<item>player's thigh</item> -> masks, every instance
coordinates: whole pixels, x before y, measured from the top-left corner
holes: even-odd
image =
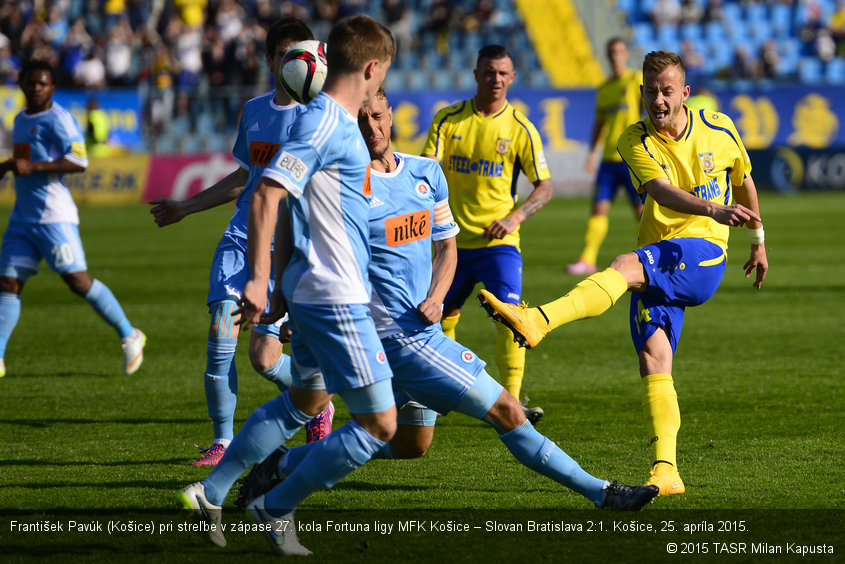
[[[522,273],[523,264],[521,254],[515,246],[509,245],[498,245],[484,249],[484,253],[480,254],[476,261],[476,276],[484,285],[486,289],[500,300],[507,303],[517,304],[521,301]]]
[[[389,380],[392,374],[387,362],[387,358],[366,305],[362,304],[318,305],[289,302],[292,331],[291,348],[294,360],[292,374],[294,382],[317,371],[321,372],[327,390],[331,393],[340,393],[346,390],[360,389],[383,380]],[[389,390],[390,405],[392,405],[392,390]]]
[[[48,224],[33,225],[31,233],[32,240],[52,271],[62,275],[79,272],[86,271],[87,267],[86,259],[77,225],[70,223],[52,223]]]
[[[243,288],[250,277],[246,252],[246,241],[225,234],[218,244],[212,261],[209,279],[208,304],[225,300],[236,302],[240,300]]]
[[[278,335],[278,327],[276,327],[275,335],[272,331],[263,331],[268,325],[257,325],[252,328],[249,346],[249,357],[254,368],[259,371],[265,370],[273,366],[279,359],[283,353],[283,346]],[[269,327],[275,327],[274,324]]]
[[[0,276],[23,281],[38,271],[40,262],[43,256],[39,248],[34,242],[31,237],[29,225],[18,222],[11,222],[3,236],[2,245],[0,252]]]
[[[466,300],[470,295],[478,281],[475,276],[474,266],[472,258],[472,250],[457,249],[457,260],[455,272],[452,283],[444,299],[444,313],[448,314],[453,310],[461,308]]]
[[[412,335],[403,336],[383,341],[393,373],[394,388],[402,391],[409,397],[441,414],[445,414],[456,408],[461,400],[474,385],[480,374],[484,373],[485,363],[472,351],[444,335],[441,331],[432,329]],[[481,412],[482,417],[486,410]]]

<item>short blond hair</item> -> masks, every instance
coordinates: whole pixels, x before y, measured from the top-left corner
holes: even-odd
[[[675,53],[668,51],[661,50],[649,52],[645,57],[643,63],[643,75],[650,73],[655,74],[659,74],[667,68],[671,66],[677,66],[680,70],[680,79],[681,85],[685,85],[685,66],[681,57]]]

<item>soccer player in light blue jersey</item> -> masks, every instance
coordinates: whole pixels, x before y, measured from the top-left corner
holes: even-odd
[[[256,410],[237,434],[222,461],[205,481],[187,486],[179,496],[190,503],[195,512],[219,522],[220,506],[227,491],[245,468],[264,459],[311,418],[326,408],[335,392],[345,401],[353,419],[327,437],[282,485],[252,501],[248,507],[256,522],[266,525],[266,537],[281,554],[311,554],[298,542],[293,512],[314,490],[330,487],[379,451],[395,433],[396,413],[386,357],[367,306],[371,290],[367,272],[370,259],[367,222],[370,203],[369,154],[357,125],[357,110],[368,103],[381,85],[395,53],[395,43],[388,29],[364,15],[341,19],[329,33],[327,54],[328,72],[322,93],[315,97],[293,125],[288,141],[267,168],[252,197],[248,223],[248,252],[251,275],[240,301],[245,326],[259,322],[266,305],[268,284],[271,274],[271,241],[279,216],[279,204],[284,198],[290,208],[279,223],[290,226],[290,237],[282,239],[277,231],[275,253],[292,254],[281,281],[292,330],[292,388]]]
[[[212,444],[193,465],[217,465],[234,435],[233,424],[238,388],[235,354],[239,331],[238,318],[232,315],[250,274],[247,258],[247,219],[251,197],[267,166],[285,141],[292,123],[306,107],[293,100],[281,86],[276,72],[286,51],[296,42],[313,39],[312,32],[302,20],[290,17],[278,20],[269,28],[266,40],[266,62],[275,79],[275,89],[248,101],[244,107],[233,152],[234,158],[239,168],[214,185],[183,201],[164,199],[153,200],[151,211],[160,227],[176,223],[188,215],[227,203],[237,198],[235,211],[216,250],[212,264],[207,301],[211,318],[207,348],[207,363],[205,375],[205,390],[209,415],[213,424],[214,437]],[[279,324],[259,324],[252,331],[249,352],[253,368],[283,391],[290,386],[290,357],[284,354],[279,335]],[[316,440],[330,433],[334,409],[332,404],[306,426],[308,440]]]
[[[440,166],[430,159],[392,152],[390,138],[392,111],[381,89],[372,102],[359,112],[359,125],[370,150],[372,199],[369,220],[372,257],[369,272],[373,288],[370,309],[393,373],[393,384],[398,410],[396,435],[374,458],[409,458],[422,456],[430,445],[436,418],[435,410],[443,414],[453,410],[490,422],[512,454],[528,467],[589,498],[596,506],[638,510],[657,494],[657,487],[618,485],[591,476],[553,442],[536,431],[524,414],[521,404],[485,371],[485,364],[473,352],[444,335],[439,323],[457,260],[455,237],[459,230],[450,213],[447,184]],[[298,448],[278,450],[253,470],[242,487],[238,502],[242,506],[265,491],[277,481],[291,473],[319,443],[312,443]],[[436,252],[432,263],[432,242]]]
[[[15,176],[16,201],[4,236],[0,253],[0,377],[5,376],[5,352],[8,341],[19,319],[21,304],[20,294],[28,278],[37,273],[42,257],[54,272],[58,273],[73,292],[83,297],[102,318],[115,329],[121,340],[124,359],[123,372],[131,375],[141,367],[146,336],[131,325],[117,300],[106,285],[90,276],[78,230],[78,211],[69,191],[62,181],[64,174],[84,172],[88,164],[84,138],[74,117],[64,108],[52,100],[55,89],[55,71],[46,61],[32,60],[20,72],[20,85],[26,100],[26,108],[15,117],[13,132],[13,156],[0,164],[0,177],[11,171]]]

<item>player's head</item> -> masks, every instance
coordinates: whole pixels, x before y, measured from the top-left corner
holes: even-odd
[[[314,38],[313,34],[305,22],[295,17],[284,17],[274,22],[268,30],[266,38],[266,52],[265,56],[267,64],[275,78],[275,86],[277,91],[283,91],[279,83],[278,72],[284,55],[292,45],[301,41],[310,40]]]
[[[34,59],[27,62],[23,67],[19,75],[19,84],[25,96],[27,103],[27,109],[30,113],[43,111],[51,106],[53,93],[55,92],[56,72],[49,62],[38,59]]]
[[[682,106],[689,96],[690,88],[685,83],[685,72],[683,60],[676,54],[668,51],[654,51],[646,55],[643,64],[643,83],[641,90],[645,107],[652,122],[657,130],[676,130],[680,125],[686,126],[686,115]]]
[[[379,159],[391,150],[390,140],[392,123],[392,111],[383,88],[379,88],[368,105],[360,109],[358,115],[358,124],[367,146],[372,160]]]
[[[609,40],[606,45],[606,52],[608,60],[611,64],[614,75],[621,76],[627,68],[628,60],[628,52],[627,45],[624,40],[618,37],[614,37]]]
[[[506,98],[508,89],[514,80],[515,74],[512,57],[505,47],[500,45],[488,45],[481,48],[478,52],[476,67],[474,73],[477,84],[477,94],[481,103],[489,103],[498,101]]]
[[[367,85],[364,105],[374,95],[384,80],[386,73],[395,54],[396,44],[391,32],[385,27],[367,15],[355,15],[343,19],[334,25],[328,37],[326,54],[328,70],[327,83],[331,77],[362,72]]]

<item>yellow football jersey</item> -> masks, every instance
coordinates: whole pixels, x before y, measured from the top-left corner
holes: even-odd
[[[618,148],[629,169],[634,186],[642,193],[644,184],[657,178],[665,178],[673,185],[706,200],[728,205],[732,199],[732,186],[740,186],[751,171],[751,165],[746,151],[732,120],[724,114],[702,110],[692,111],[685,106],[689,122],[684,137],[676,141],[656,132],[649,118],[628,127],[619,140]],[[665,239],[692,237],[703,238],[727,249],[729,228],[708,217],[681,213],[659,206],[651,197],[647,197],[639,227],[638,248]]]
[[[461,230],[456,239],[459,248],[477,248],[505,244],[519,246],[519,229],[503,238],[490,241],[483,234],[484,229],[494,221],[506,217],[517,207],[517,177],[522,170],[533,184],[550,177],[540,137],[532,123],[509,103],[498,113],[488,116],[481,115],[476,109],[473,98],[444,108],[434,116],[422,154],[439,160],[448,183],[450,208]]]
[[[605,124],[604,146],[602,156],[602,161],[618,162],[622,160],[617,151],[617,141],[628,126],[640,120],[642,116],[640,87],[642,83],[642,72],[629,69],[621,77],[608,79],[599,88],[596,95],[596,112],[595,119]]]

